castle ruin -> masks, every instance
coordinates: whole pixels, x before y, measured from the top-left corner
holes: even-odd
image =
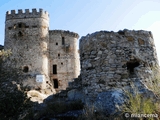
[[[4,65],[6,69],[10,70],[13,69],[18,69],[23,77],[22,82],[23,86],[30,86],[34,89],[46,89],[50,86],[58,91],[65,90],[69,86],[71,91],[65,91],[62,96],[72,96],[70,97],[73,101],[76,94],[80,99],[86,99],[88,98],[92,101],[101,101],[102,103],[119,99],[122,89],[130,91],[134,85],[138,89],[139,93],[150,93],[149,89],[151,84],[155,83],[154,74],[155,69],[159,70],[157,55],[153,37],[151,32],[142,30],[137,31],[124,29],[123,31],[115,32],[101,31],[86,35],[80,39],[80,61],[79,58],[79,53],[77,49],[77,40],[79,37],[78,33],[60,30],[49,30],[49,14],[41,9],[37,13],[36,9],[32,9],[31,13],[27,8],[24,13],[19,9],[17,14],[14,10],[6,13],[5,34],[5,39],[4,50],[11,49],[12,54],[6,61]],[[105,95],[107,97],[109,92],[109,97],[105,100]],[[73,78],[77,78],[75,82]],[[70,86],[67,84],[71,82]],[[80,65],[81,67],[81,74],[80,71]],[[104,104],[108,106],[108,103]],[[109,107],[106,109],[110,109],[110,105]],[[158,87],[160,86],[158,82]]]
[[[78,34],[73,32],[61,30],[49,30],[49,14],[41,9],[40,8],[38,12],[36,9],[32,9],[32,13],[28,10],[30,9],[26,9],[24,13],[21,9],[16,14],[16,10],[6,11],[5,32],[5,38],[4,49],[6,50],[11,49],[11,55],[5,63],[5,69],[11,70],[12,69],[16,69],[20,71],[23,78],[22,82],[23,86],[29,86],[35,89],[45,89],[50,86],[53,86],[57,90],[65,90],[68,85],[68,82],[73,80],[73,79],[78,77],[80,71],[79,60],[79,54],[77,48],[77,40],[80,36]]]
[[[136,90],[141,93],[149,93],[148,88],[150,88],[152,84],[156,82],[154,76],[156,68],[158,70],[159,68],[157,55],[153,38],[151,31],[138,30],[140,31],[130,30],[124,29],[123,31],[115,32],[101,31],[86,35],[80,39],[80,54],[81,72],[83,91],[85,95],[90,96],[91,99],[95,98],[102,93],[108,91],[112,89],[124,89],[130,91],[134,85]],[[160,83],[155,83],[159,85],[160,88]]]

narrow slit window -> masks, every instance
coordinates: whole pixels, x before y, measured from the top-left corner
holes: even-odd
[[[54,84],[54,88],[58,88],[58,80],[57,79],[53,79]]]
[[[19,28],[22,28],[22,24],[20,22],[18,25]]]
[[[65,39],[66,38],[62,37],[62,45],[66,44],[65,43]]]
[[[58,43],[55,44],[58,45]]]
[[[58,54],[58,57],[60,57],[60,54]]]
[[[53,74],[57,74],[57,65],[53,65]]]
[[[25,26],[25,28],[29,28],[29,26]]]
[[[35,25],[33,26],[31,27],[33,28],[37,28],[37,26]]]

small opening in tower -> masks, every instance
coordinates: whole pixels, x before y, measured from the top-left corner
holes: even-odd
[[[27,73],[29,71],[29,67],[28,66],[24,66],[23,68],[23,72]]]
[[[57,45],[58,45],[57,41],[56,44]]]
[[[8,27],[9,30],[13,29],[11,28],[13,27]]]
[[[19,37],[23,36],[23,35],[21,31],[19,31],[18,35]]]
[[[60,57],[60,54],[58,54],[58,57]]]
[[[29,28],[29,26],[25,26],[25,28]]]
[[[57,79],[53,79],[54,84],[54,88],[58,88],[58,80]]]
[[[37,26],[35,25],[33,26],[31,27],[33,28],[37,28]]]
[[[140,65],[138,61],[129,61],[131,62],[127,62],[127,69],[129,72],[129,73],[133,74],[134,72],[134,68],[139,66]]]
[[[22,23],[19,23],[18,26],[20,28],[22,28]]]
[[[62,45],[66,44],[65,43],[65,39],[66,38],[62,37]]]
[[[57,74],[57,65],[53,65],[53,74]]]
[[[63,65],[63,62],[61,62],[61,65]]]
[[[82,53],[82,57],[84,57],[84,53]]]

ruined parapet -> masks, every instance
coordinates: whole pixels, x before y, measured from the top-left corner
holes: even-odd
[[[76,33],[68,31],[60,30],[53,30],[49,31],[50,40],[49,44],[50,68],[50,77],[51,81],[53,81],[54,88],[57,90],[65,90],[68,86],[68,82],[74,81],[72,80],[75,78],[77,78],[80,73],[80,63],[78,50],[77,46],[77,42],[79,35]]]
[[[158,61],[156,51],[152,34],[148,31],[138,30],[140,31],[129,30],[125,30],[117,32],[113,32],[103,31],[93,33],[81,38],[80,41],[80,51],[81,71],[82,83],[83,89],[85,94],[92,97],[96,97],[100,93],[108,90],[114,88],[120,88],[127,89],[131,88],[133,82],[140,86],[137,88],[144,89],[147,85],[155,81],[152,78],[154,68],[158,67]]]
[[[70,36],[78,39],[79,37],[79,35],[77,33],[63,30],[51,30],[49,31],[50,35],[57,34],[61,34],[63,36]]]
[[[49,40],[49,33],[48,29],[49,25],[49,20],[48,13],[43,11],[41,8],[39,12],[36,11],[36,9],[32,9],[32,13],[31,11],[30,13],[28,9],[23,14],[22,10],[18,10],[18,13],[15,13],[15,10],[11,10],[11,13],[7,12],[6,16],[5,27],[5,38],[4,49],[6,50],[11,49],[11,53],[12,53],[8,60],[5,61],[4,67],[10,71],[13,69],[17,69],[18,71],[22,72],[21,76],[23,76],[23,78],[22,82],[23,86],[29,86],[34,89],[45,89],[48,85],[49,81],[49,77],[48,64],[49,66],[48,59],[48,52],[49,46],[48,48]]]
[[[29,9],[25,9],[25,11],[24,11],[21,9],[19,9],[17,13],[16,10],[7,11],[6,14],[6,20],[17,19],[32,18],[43,18],[48,20],[49,19],[49,15],[47,11],[43,11],[43,9],[39,9],[39,11],[36,10],[38,9],[32,9],[32,11],[31,13]]]

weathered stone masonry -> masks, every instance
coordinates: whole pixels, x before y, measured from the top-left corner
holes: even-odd
[[[78,34],[72,32],[59,30],[52,30],[54,31],[49,31],[50,41],[49,48],[50,68],[50,75],[51,81],[52,79],[54,84],[55,80],[58,80],[59,87],[58,88],[62,90],[66,89],[68,85],[68,81],[69,82],[73,81],[73,78],[77,78],[79,74],[80,68],[79,57],[77,45]],[[57,74],[52,74],[56,71],[52,71],[54,70],[54,67],[58,67],[57,68]],[[56,87],[55,85],[54,87]]]
[[[21,9],[16,14],[15,10],[8,11],[6,14],[5,31],[5,37],[4,50],[11,49],[12,54],[9,58],[5,63],[5,69],[11,70],[12,69],[17,69],[22,72],[21,74],[23,77],[23,86],[30,86],[34,89],[46,89],[52,85],[56,90],[60,90],[64,89],[68,86],[68,82],[73,80],[73,79],[78,77],[80,68],[79,67],[79,55],[76,44],[79,37],[77,33],[67,31],[59,30],[49,30],[49,14],[41,9],[38,12],[36,9],[32,9],[32,13],[28,10],[30,9],[26,9],[24,13]],[[35,81],[38,79],[39,81]]]
[[[64,90],[68,87],[66,91],[61,92],[60,95],[68,98],[74,100],[77,94],[77,99],[89,99],[93,101],[101,101],[104,96],[104,103],[106,94],[121,94],[122,89],[129,90],[134,86],[136,86],[139,92],[145,93],[149,91],[147,87],[154,82],[152,78],[153,76],[154,68],[158,67],[158,61],[152,33],[148,31],[138,30],[140,31],[128,30],[126,29],[122,31],[116,32],[101,31],[90,34],[80,39],[80,62],[79,59],[79,54],[77,48],[77,40],[80,36],[76,33],[62,30],[49,30],[49,16],[47,12],[40,9],[39,12],[34,8],[30,13],[28,9],[24,12],[19,9],[17,14],[14,10],[6,13],[5,34],[5,39],[4,50],[11,49],[12,55],[4,62],[4,67],[10,71],[15,69],[20,71],[21,80],[23,86],[29,86],[33,89],[40,89],[42,93],[56,93],[55,90],[58,91]],[[80,65],[81,67],[81,74],[80,71]],[[70,81],[69,87],[67,86]],[[110,97],[112,102],[112,97]]]
[[[158,61],[155,47],[153,37],[151,32],[141,30],[137,31],[132,30],[122,30],[124,31],[114,32],[102,31],[93,33],[81,38],[80,41],[80,54],[81,68],[81,72],[83,91],[87,96],[93,97],[97,97],[98,94],[113,88],[122,88],[127,89],[131,88],[131,83],[137,81],[142,83],[137,84],[142,90],[142,85],[147,85],[153,82],[151,78],[153,73],[152,68],[158,66]]]

